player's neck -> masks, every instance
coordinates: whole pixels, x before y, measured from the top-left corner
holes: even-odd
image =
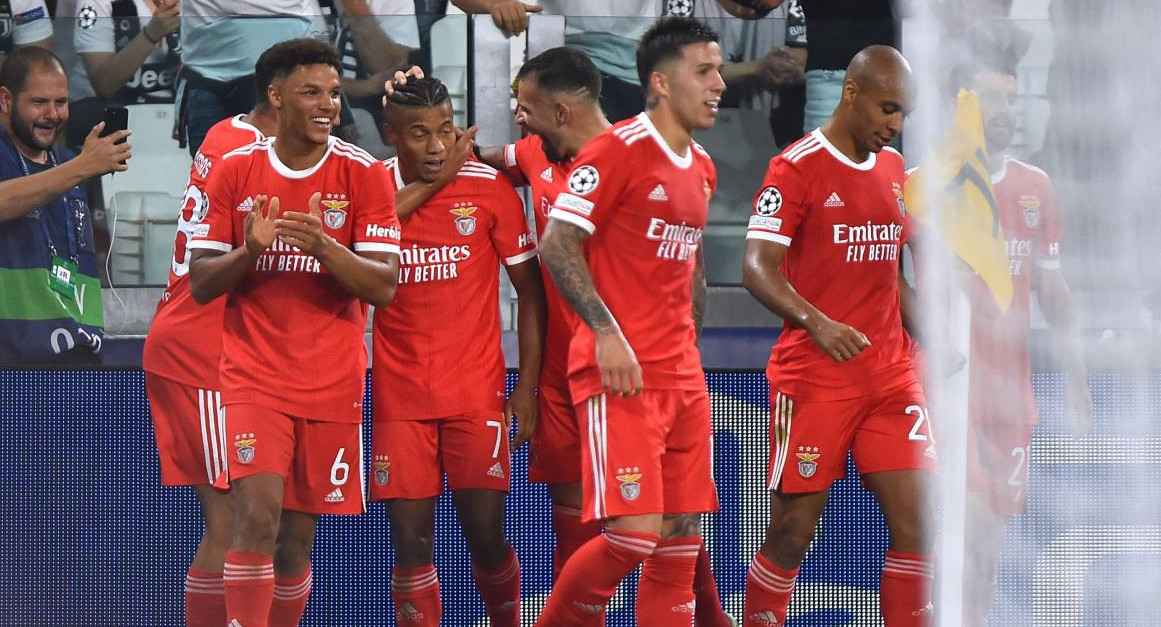
[[[987,159],[987,165],[989,170],[989,174],[995,175],[1002,171],[1008,157],[1005,152],[1001,150],[994,153],[989,153]]]
[[[820,127],[820,131],[827,141],[837,150],[855,163],[862,163],[870,157],[870,153],[859,149],[852,133],[845,129],[843,124],[836,117],[832,117]]]
[[[660,104],[648,110],[646,114],[665,142],[676,155],[683,157],[688,153],[692,132],[681,125],[671,111],[664,104]]]
[[[579,153],[580,149],[592,139],[609,128],[611,124],[601,111],[594,114],[578,119],[574,129],[569,133],[564,145],[560,147],[563,159],[568,160],[573,158]]]
[[[281,135],[275,138],[273,145],[276,156],[286,167],[297,171],[309,169],[318,163],[326,153],[329,144],[316,144],[296,138],[292,135],[286,136]]]
[[[243,116],[243,121],[255,127],[265,136],[269,136],[274,135],[277,131],[277,118],[273,110],[268,107],[260,107],[256,106],[248,113]]]

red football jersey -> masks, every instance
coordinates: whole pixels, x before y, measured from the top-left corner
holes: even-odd
[[[900,248],[904,237],[904,207],[902,198],[904,171],[902,155],[888,148],[860,163],[853,163],[816,130],[771,159],[762,188],[756,193],[746,238],[767,240],[789,246],[780,271],[801,296],[830,318],[856,328],[867,336],[872,345],[850,361],[838,363],[818,348],[806,330],[786,324],[772,351],[767,373],[770,380],[783,394],[800,399],[833,400],[863,396],[874,390],[899,384],[912,370],[901,322],[897,278]]]
[[[501,344],[501,326],[499,308],[499,266],[519,264],[537,256],[535,241],[524,217],[523,204],[510,183],[493,168],[471,160],[460,169],[458,176],[410,216],[403,231],[399,284],[394,302],[386,310],[377,310],[374,317],[373,362],[374,416],[376,420],[405,420],[457,416],[485,410],[501,411],[505,400],[505,367]],[[386,162],[397,189],[405,186],[394,158]]]
[[[666,144],[646,113],[620,122],[589,142],[578,154],[565,190],[556,198],[549,217],[581,227],[592,235],[584,245],[585,256],[597,291],[616,320],[643,369],[644,385],[650,389],[704,389],[705,384],[692,313],[692,279],[697,252],[708,217],[708,203],[717,183],[713,160],[693,141],[684,155],[678,155]],[[574,400],[588,398],[603,391],[595,355],[595,337],[587,325],[578,322],[570,347],[569,364],[570,385]]]
[[[188,275],[190,252],[187,248],[196,228],[205,217],[208,206],[205,195],[207,175],[224,154],[263,138],[261,131],[242,120],[242,114],[217,122],[209,131],[191,165],[188,186],[180,206],[168,284],[159,302],[144,345],[143,368],[147,371],[180,382],[206,389],[218,389],[222,327],[225,299],[217,299],[203,306],[196,303],[190,294]]]
[[[356,423],[361,421],[366,363],[365,335],[367,306],[340,286],[314,257],[276,240],[226,299],[220,380],[227,404],[254,403],[294,416],[317,420]],[[187,247],[226,251],[245,245],[244,220],[252,208],[254,196],[261,194],[280,198],[280,213],[308,210],[308,199],[321,191],[324,232],[355,251],[399,253],[399,225],[394,209],[395,191],[385,167],[362,149],[332,137],[324,157],[308,170],[290,170],[274,153],[275,138],[268,138],[226,154],[208,180],[209,214]]]
[[[973,278],[972,297],[971,353],[969,359],[969,417],[977,421],[1035,424],[1038,418],[1031,388],[1031,373],[1029,352],[1030,304],[1034,275],[1038,270],[1059,270],[1061,231],[1055,192],[1048,175],[1039,169],[1008,157],[1003,168],[992,180],[1002,229],[1006,240],[1013,294],[1011,305],[1006,313],[1002,312],[985,284],[978,276]]]
[[[531,135],[505,147],[505,160],[509,170],[522,176],[530,186],[537,237],[542,237],[548,222],[548,215],[553,201],[564,188],[572,162],[551,162],[544,151],[542,139],[537,135]],[[567,374],[569,346],[577,319],[556,287],[545,265],[540,264],[547,306],[547,322],[540,385],[567,388]]]

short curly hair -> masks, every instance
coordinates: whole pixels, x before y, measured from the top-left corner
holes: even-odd
[[[274,81],[290,75],[298,66],[323,65],[331,65],[341,76],[342,70],[338,53],[334,47],[321,41],[309,38],[295,38],[273,45],[262,53],[255,66],[255,85],[256,103],[268,103],[267,89]]]

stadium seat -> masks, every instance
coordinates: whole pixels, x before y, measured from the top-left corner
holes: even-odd
[[[169,272],[180,198],[166,193],[152,192],[120,191],[112,196],[108,209],[112,238],[109,268],[110,281],[115,286],[152,285],[165,285]]]
[[[179,147],[178,143],[171,138],[173,123],[173,106],[169,104],[138,104],[129,106],[129,128],[133,132],[130,139],[133,149],[128,171],[102,176],[102,187],[105,206],[109,206],[112,198],[119,192],[157,192],[180,195],[185,189],[192,160],[187,150]]]

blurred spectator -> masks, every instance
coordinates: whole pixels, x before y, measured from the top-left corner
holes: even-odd
[[[319,19],[320,10],[315,0],[185,0],[182,10],[182,66],[177,89],[177,136],[194,156],[211,125],[227,117],[248,112],[254,107],[253,68],[260,54],[274,44],[285,40],[312,35],[312,28]]]
[[[788,35],[787,5],[797,5],[793,0],[775,10],[754,8],[732,0],[698,0],[694,7],[694,17],[707,22],[719,32],[723,58],[726,62],[721,73],[728,86],[722,103],[722,107],[743,107],[772,112],[780,106],[778,94],[781,87],[803,84],[806,53],[802,47],[787,47]],[[801,136],[796,130],[795,139]]]
[[[452,0],[452,4],[466,13],[471,14],[489,14],[497,27],[510,37],[521,33],[528,28],[528,14],[541,12],[544,8],[537,4],[527,3],[516,0]],[[599,4],[586,0],[585,4]]]
[[[53,32],[51,19],[44,0],[10,0],[6,2],[0,2],[0,66],[2,66],[7,55],[13,52],[16,48],[33,45],[48,49],[52,49],[52,38]]]
[[[614,123],[640,113],[644,107],[644,94],[637,71],[636,56],[637,43],[656,19],[664,14],[691,17],[694,4],[692,0],[643,0],[639,2],[626,2],[619,0],[540,0],[546,14],[565,15],[565,44],[583,50],[593,61],[601,72],[603,82],[600,103],[609,120]]]
[[[806,88],[803,131],[808,133],[827,120],[840,100],[846,67],[857,52],[870,45],[883,44],[898,48],[898,28],[892,0],[797,0],[805,16],[807,43]]]
[[[325,14],[332,12],[328,23],[332,40],[341,57],[343,90],[350,106],[359,107],[370,113],[375,129],[380,128],[383,120],[381,98],[384,94],[383,85],[395,70],[405,68],[418,58],[419,33],[413,0],[321,0],[319,4]],[[358,133],[344,132],[344,138],[353,143],[359,140]]]
[[[68,146],[79,146],[90,128],[100,120],[105,106],[133,104],[147,102],[172,102],[177,71],[180,63],[180,39],[178,35],[180,0],[80,0],[74,31],[74,45],[81,62],[74,66],[70,73],[72,103],[70,119],[66,132]]]
[[[91,129],[79,156],[54,145],[68,119],[68,83],[65,71],[56,54],[36,46],[14,50],[0,70],[0,289],[0,364],[97,364],[102,342],[103,315],[91,216],[82,183],[90,178],[125,169],[130,150],[125,130],[98,138],[101,127]]]

